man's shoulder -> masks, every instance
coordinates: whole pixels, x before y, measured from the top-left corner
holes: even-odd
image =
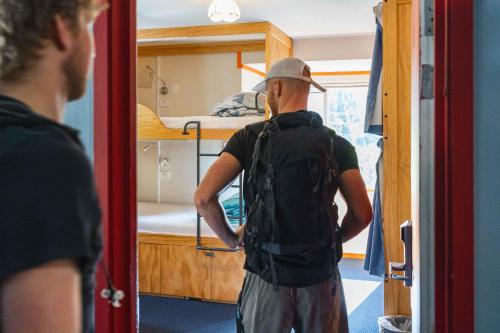
[[[334,141],[335,145],[343,146],[347,146],[349,147],[353,146],[347,139],[337,134],[335,130],[331,129],[330,127],[324,126],[325,131],[329,134]]]
[[[44,177],[44,171],[50,174],[57,173],[60,175],[69,176],[79,173],[84,175],[91,172],[91,165],[81,146],[60,129],[52,126],[41,126],[32,128],[18,127],[5,128],[1,130],[3,138],[13,138],[10,143],[0,149],[0,159],[5,166],[10,165],[19,171],[23,170],[29,174],[35,173],[40,177]]]
[[[243,131],[246,133],[253,133],[257,135],[262,131],[266,123],[266,121],[262,121],[254,123],[253,123],[246,126],[241,130],[239,131]]]
[[[245,142],[249,140],[256,140],[259,134],[263,129],[265,125],[266,121],[261,121],[259,122],[253,123],[245,126],[237,131],[233,136],[234,139]]]

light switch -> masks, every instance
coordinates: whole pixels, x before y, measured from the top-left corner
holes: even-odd
[[[170,91],[172,95],[178,95],[179,93],[180,87],[179,89],[179,84],[172,84],[171,87]]]

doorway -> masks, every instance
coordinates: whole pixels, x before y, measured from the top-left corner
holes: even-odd
[[[112,274],[120,288],[125,290],[127,297],[121,310],[113,309],[103,301],[98,301],[97,318],[99,332],[135,332],[136,323],[134,298],[135,292],[135,239],[130,234],[130,225],[135,231],[135,208],[125,203],[135,202],[135,156],[123,142],[135,142],[135,71],[130,69],[134,63],[135,45],[135,25],[135,1],[110,1],[112,8],[107,17],[102,19],[96,28],[99,32],[97,36],[98,48],[98,62],[96,67],[95,96],[96,115],[95,120],[96,156],[96,165],[97,179],[105,212],[105,231],[107,240],[106,257],[111,259]],[[438,318],[443,325],[453,320],[458,324],[466,318],[473,318],[469,307],[465,307],[466,316],[461,316],[457,308],[444,317],[444,311],[439,311],[442,316]],[[439,2],[440,8],[436,8],[438,27],[442,27],[443,22],[438,20],[445,17],[444,12],[452,10],[453,15],[465,15],[465,11],[462,7],[444,6]],[[448,243],[447,251],[436,256],[453,258],[453,247],[458,243]],[[439,309],[451,304],[450,297],[442,297],[437,304]],[[470,296],[474,293],[469,287],[466,294],[461,293],[462,300],[467,299],[467,304],[473,304]],[[435,36],[438,41],[444,40],[445,30],[438,29]],[[115,37],[122,36],[124,31],[130,33],[131,40]],[[446,281],[448,275],[437,272],[437,278]],[[463,32],[452,30],[448,32],[458,37]],[[467,285],[466,279],[471,270],[459,279]],[[435,53],[445,59],[442,48]],[[130,110],[130,116],[123,117],[123,110]],[[442,165],[440,170],[450,170],[450,166]],[[458,295],[460,291],[456,289],[447,289],[451,291],[456,290]],[[464,235],[461,230],[456,236]],[[461,285],[452,285],[452,288],[457,288]],[[463,50],[472,50],[464,46]],[[467,71],[469,67],[465,66],[463,70]],[[101,276],[99,285],[103,285]],[[459,49],[461,44],[454,44]],[[448,141],[442,141],[443,146]]]
[[[222,26],[199,26],[195,29],[188,27],[139,30],[139,36],[147,36],[149,40],[139,43],[138,74],[138,140],[137,152],[138,162],[139,290],[141,294],[143,329],[150,329],[155,325],[186,325],[179,329],[189,330],[192,325],[217,325],[196,318],[190,308],[207,307],[203,314],[216,306],[209,303],[198,304],[198,300],[234,303],[241,285],[241,259],[232,254],[214,250],[204,245],[210,232],[203,223],[197,228],[198,221],[192,205],[192,197],[198,180],[229,138],[221,130],[203,122],[219,100],[231,95],[243,93],[255,85],[242,81],[247,74],[257,81],[262,79],[262,74],[271,63],[265,63],[268,56],[280,57],[292,55],[285,50],[296,46],[295,55],[300,57],[307,48],[310,57],[328,57],[321,46],[327,43],[334,45],[339,42],[349,45],[358,44],[357,51],[349,55],[350,59],[323,61],[313,60],[309,62],[314,75],[330,86],[330,91],[323,96],[324,105],[315,105],[327,123],[348,139],[358,141],[357,146],[361,150],[363,171],[371,181],[368,189],[372,194],[376,177],[374,169],[378,156],[377,140],[362,136],[370,61],[373,38],[354,38],[342,37],[319,40],[310,38],[291,43],[285,33],[279,31],[272,23],[261,22],[250,25],[245,23]],[[353,332],[358,324],[358,332],[377,331],[377,317],[383,315],[383,279],[369,276],[363,269],[363,260],[366,244],[366,236],[346,245],[345,261],[341,266],[346,289],[348,310],[352,316]],[[268,35],[255,36],[259,31],[252,31],[252,38],[264,38],[266,42],[246,41],[242,28],[253,29],[266,24],[275,36],[279,36],[278,52],[267,47]],[[180,136],[186,123],[193,120],[202,122],[201,138]],[[220,283],[215,276],[220,276],[231,291],[222,296]],[[183,40],[182,32],[190,38],[203,39],[203,43],[194,45]],[[165,315],[159,321],[150,315],[160,308]],[[238,271],[238,279],[227,281],[233,270]],[[222,36],[201,36],[203,29]],[[196,89],[192,91],[189,80],[196,76]],[[350,133],[348,123],[355,123],[356,131]],[[164,44],[152,43],[151,38],[162,39]],[[188,318],[177,323],[169,318]],[[226,36],[231,30],[238,30],[238,34]],[[188,222],[181,225],[173,225],[181,219]],[[231,316],[222,321],[232,323],[232,312]],[[192,226],[191,232],[185,229],[187,223]],[[165,222],[175,215],[176,221]],[[194,133],[196,129],[187,128],[187,132]],[[371,15],[371,6],[366,6],[367,11]],[[236,50],[234,38],[239,39]],[[339,198],[340,206],[347,210]],[[222,30],[217,33],[213,32],[217,28]],[[371,327],[361,325],[367,322]],[[185,312],[175,311],[186,308]]]

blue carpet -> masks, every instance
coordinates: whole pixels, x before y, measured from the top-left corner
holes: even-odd
[[[365,299],[363,303],[354,310],[349,316],[349,323],[350,333],[379,333],[378,324],[378,317],[383,316],[383,293],[384,285],[381,284]]]
[[[146,296],[140,296],[140,333],[224,333],[235,332],[235,323],[234,319],[235,311],[235,306],[224,304],[194,301],[169,298]]]
[[[224,304],[194,301],[159,297],[141,296],[139,301],[140,315],[140,333],[235,333],[234,315],[236,306]],[[383,284],[381,284],[350,314],[349,321],[350,333],[378,333],[377,318],[383,315]],[[370,276],[363,269],[363,262],[359,260],[347,260],[341,260],[340,269],[343,278],[370,281],[383,281],[381,278]]]

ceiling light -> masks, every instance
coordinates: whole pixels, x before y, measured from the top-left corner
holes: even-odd
[[[235,0],[214,0],[209,7],[208,13],[208,17],[214,22],[222,22],[220,21],[229,22],[234,22],[240,18],[240,10],[238,5]]]

